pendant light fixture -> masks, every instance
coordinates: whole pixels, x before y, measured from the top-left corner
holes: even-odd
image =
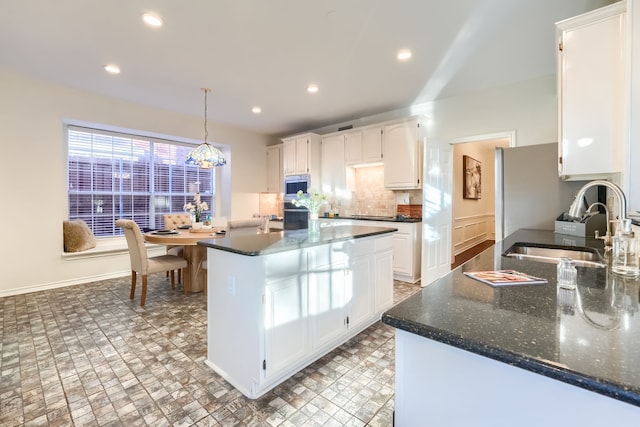
[[[226,159],[221,151],[207,142],[208,135],[207,124],[207,94],[212,90],[208,88],[203,88],[200,90],[204,91],[205,96],[204,111],[204,129],[205,133],[204,142],[187,154],[185,164],[190,165],[195,165],[205,169],[215,166],[221,166],[226,164]]]

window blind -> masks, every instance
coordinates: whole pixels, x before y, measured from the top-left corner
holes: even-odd
[[[67,126],[68,146],[68,198],[70,219],[80,218],[86,222],[97,237],[120,235],[122,230],[115,227],[115,221],[120,218],[132,219],[143,229],[158,229],[164,226],[162,217],[163,213],[184,212],[183,205],[192,200],[196,191],[200,191],[202,200],[208,203],[211,211],[215,213],[214,170],[184,165],[184,159],[193,146],[177,142],[95,129]]]

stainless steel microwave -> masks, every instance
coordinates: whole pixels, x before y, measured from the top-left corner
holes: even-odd
[[[290,201],[296,198],[296,194],[300,191],[307,194],[310,184],[310,175],[291,175],[285,177],[284,182],[284,198],[286,201]]]

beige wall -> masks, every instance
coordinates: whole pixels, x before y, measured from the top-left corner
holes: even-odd
[[[0,144],[2,151],[0,166],[2,205],[0,216],[4,241],[0,248],[3,270],[0,286],[0,296],[129,274],[128,254],[72,261],[63,259],[62,221],[68,218],[66,162],[65,121],[69,120],[87,122],[175,137],[196,142],[202,139],[202,118],[180,115],[164,110],[147,107],[48,84],[0,70]],[[231,194],[223,195],[224,214],[231,217],[244,217],[258,211],[258,192],[266,190],[266,147],[272,138],[221,124],[209,123],[210,141],[226,145],[231,167],[222,169],[222,178],[229,181]],[[240,199],[254,201],[255,207],[233,203],[236,196]]]

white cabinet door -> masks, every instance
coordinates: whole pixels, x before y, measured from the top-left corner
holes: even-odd
[[[377,162],[382,161],[382,150],[383,128],[380,126],[371,127],[362,129],[362,161],[366,163]]]
[[[310,269],[309,282],[309,313],[312,320],[311,330],[313,331],[312,344],[313,350],[328,344],[340,338],[346,331],[346,320],[347,314],[345,304],[345,264],[341,260],[332,264],[320,265],[315,265]]]
[[[344,134],[345,142],[345,164],[350,166],[360,164],[362,161],[362,131],[355,131],[353,132],[349,132]]]
[[[345,196],[346,192],[345,150],[345,140],[344,135],[340,134],[327,137],[321,140],[321,187],[320,191],[330,200],[339,199]]]
[[[268,175],[267,180],[267,192],[275,193],[279,193],[283,192],[283,174],[284,170],[283,165],[283,151],[282,144],[267,147],[267,171]]]
[[[384,182],[385,188],[392,189],[414,189],[421,188],[421,153],[418,128],[419,124],[417,120],[413,119],[387,125],[384,127],[383,143],[384,177]]]
[[[349,274],[347,278],[345,299],[348,303],[348,328],[357,328],[370,320],[374,312],[375,270],[371,256],[367,254],[358,256],[353,254],[349,262]],[[372,248],[368,248],[370,253]]]
[[[309,353],[308,338],[307,305],[303,303],[307,298],[307,281],[301,281],[299,275],[293,275],[274,281],[268,282],[265,288],[265,357],[264,365],[265,378],[269,378],[285,371],[293,364],[304,358]]]
[[[308,159],[308,147],[309,141],[307,136],[297,137],[283,140],[284,160],[284,169],[285,175],[291,175],[306,174],[309,172]]]
[[[398,232],[394,233],[392,238],[393,246],[393,267],[394,271],[401,274],[410,275],[412,274],[413,264],[413,246],[409,234]]]
[[[626,36],[626,15],[623,1],[615,4],[557,23],[559,43],[558,47],[559,129],[559,173],[566,179],[589,179],[623,171],[626,128],[627,61]]]
[[[388,237],[384,239],[380,239],[375,242],[375,305],[376,313],[385,310],[393,306],[394,301],[393,286],[388,286],[388,283],[393,283],[394,268],[393,265],[393,253],[391,239]]]

